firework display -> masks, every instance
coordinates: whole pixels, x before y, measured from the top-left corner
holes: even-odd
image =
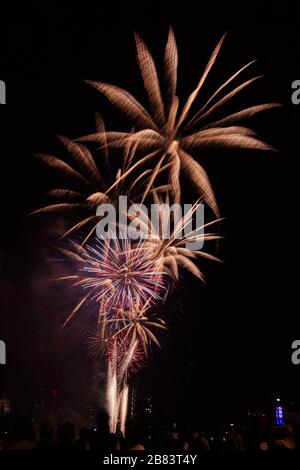
[[[257,113],[279,106],[275,103],[256,105],[222,116],[223,106],[260,77],[249,78],[229,91],[228,87],[255,62],[251,61],[225,80],[197,111],[193,111],[196,100],[214,66],[225,36],[217,44],[195,88],[182,106],[177,96],[177,77],[178,55],[174,32],[170,30],[165,51],[163,67],[164,87],[160,84],[154,60],[141,38],[136,34],[137,59],[149,103],[149,112],[128,92],[116,86],[98,82],[88,81],[125,115],[133,126],[132,132],[106,131],[101,116],[96,112],[96,132],[71,140],[65,137],[59,137],[73,163],[69,164],[51,155],[36,155],[39,159],[62,173],[72,185],[72,189],[56,188],[47,193],[56,201],[33,212],[70,214],[77,220],[64,235],[68,240],[68,246],[60,247],[60,251],[71,261],[72,275],[61,276],[60,280],[68,281],[79,290],[80,298],[64,321],[64,326],[77,314],[85,315],[88,310],[97,311],[93,318],[95,329],[89,340],[92,357],[105,363],[107,379],[106,399],[111,431],[120,430],[125,433],[130,378],[140,370],[147,360],[152,346],[161,347],[161,341],[168,328],[168,316],[164,311],[164,304],[174,284],[180,282],[180,274],[186,270],[204,282],[204,273],[198,261],[207,260],[220,261],[218,257],[202,249],[192,248],[190,244],[219,240],[219,233],[210,229],[220,222],[220,212],[210,180],[201,163],[201,155],[207,148],[250,149],[272,151],[272,147],[258,138],[254,131],[239,123]],[[106,237],[96,236],[97,226],[103,217],[96,211],[101,204],[109,204],[118,209],[120,196],[127,196],[130,202],[143,204],[146,208],[154,204],[158,207],[158,226],[154,225],[148,213],[142,211],[134,217],[140,228],[140,237],[134,238],[130,231],[121,236],[123,228],[117,221]],[[180,178],[183,173],[194,191],[196,201],[177,221],[167,209],[172,204],[182,203],[183,192]],[[200,202],[205,204],[215,219],[194,228],[195,213]],[[112,165],[109,151],[118,152],[120,163]],[[165,223],[170,227],[169,237],[163,237],[162,227]],[[82,237],[79,243],[71,237],[74,232]],[[132,222],[132,214],[126,214],[126,223]],[[97,150],[88,149],[96,142]]]

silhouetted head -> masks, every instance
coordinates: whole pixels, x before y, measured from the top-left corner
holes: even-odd
[[[30,434],[31,428],[29,420],[27,417],[22,415],[18,417],[14,425],[14,438],[19,441],[23,440],[28,439],[30,438]]]
[[[100,409],[97,416],[97,427],[99,432],[105,433],[109,433],[109,417],[107,411],[104,409]]]
[[[79,432],[79,436],[82,441],[84,441],[88,439],[90,434],[90,432],[88,428],[81,428]]]
[[[74,439],[75,435],[74,428],[73,424],[69,422],[59,423],[57,430],[57,435],[60,440],[66,442],[70,442]]]
[[[127,429],[126,433],[126,437],[129,442],[133,445],[139,444],[144,445],[145,445],[148,439],[148,429],[146,424],[142,422],[138,422],[129,430]]]

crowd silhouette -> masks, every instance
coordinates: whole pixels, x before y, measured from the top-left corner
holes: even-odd
[[[87,451],[108,452],[134,450],[158,450],[164,452],[170,452],[189,451],[194,452],[216,450],[246,450],[250,449],[271,450],[289,450],[300,448],[300,441],[299,437],[291,425],[269,427],[258,436],[253,436],[245,426],[237,427],[230,427],[225,431],[212,433],[203,431],[200,426],[185,426],[177,428],[173,426],[154,426],[132,419],[128,420],[125,437],[120,433],[112,434],[109,430],[109,422],[107,413],[103,410],[98,415],[96,425],[93,429],[83,428],[77,431],[71,421],[62,422],[55,426],[50,418],[42,420],[38,425],[26,416],[22,415],[16,418],[9,432],[2,430],[0,437],[0,450],[5,451],[27,450],[32,451]]]

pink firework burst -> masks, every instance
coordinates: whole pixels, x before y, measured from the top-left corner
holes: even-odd
[[[115,308],[122,309],[130,308],[132,304],[138,300],[142,302],[147,302],[161,299],[160,294],[163,284],[162,273],[158,271],[157,263],[151,255],[150,249],[141,241],[135,244],[129,238],[123,239],[98,240],[95,248],[87,246],[87,254],[84,258],[85,264],[80,271],[84,274],[83,279],[81,284],[83,289],[87,289],[91,292],[90,299],[97,302],[104,300],[107,309]]]
[[[67,256],[75,261],[78,267],[76,275],[66,276],[59,279],[73,279],[74,285],[80,286],[84,292],[84,294],[67,319],[65,325],[81,307],[88,302],[93,302],[99,306],[100,318],[108,318],[110,312],[119,312],[131,310],[133,305],[149,305],[161,300],[161,294],[165,288],[163,274],[160,270],[158,261],[154,258],[151,248],[143,241],[134,241],[128,238],[122,239],[109,238],[111,239],[98,239],[94,247],[90,246],[80,247],[77,243],[72,243],[76,251],[61,249]]]

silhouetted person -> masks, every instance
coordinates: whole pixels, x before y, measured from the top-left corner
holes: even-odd
[[[193,430],[191,437],[190,447],[188,448],[192,451],[196,451],[194,452],[205,450],[210,450],[210,444],[208,439],[202,431],[201,432],[197,430]]]
[[[40,431],[40,438],[36,446],[36,450],[53,450],[55,446],[56,443],[55,438],[55,433],[52,424],[50,420],[45,420],[41,422]]]
[[[29,450],[33,449],[34,445],[32,428],[31,424],[29,420],[26,416],[20,416],[16,421],[13,428],[13,442],[8,446],[8,450]]]
[[[72,423],[69,422],[59,423],[57,430],[57,442],[55,448],[57,450],[69,451],[74,449],[74,437],[75,439],[74,427]]]
[[[86,428],[81,428],[79,434],[79,439],[77,440],[75,446],[77,451],[78,450],[90,450],[91,446],[90,445],[90,436],[91,432],[90,430]]]
[[[147,445],[148,438],[147,434],[147,429],[146,425],[143,424],[145,423],[138,423],[132,422],[128,429],[127,427],[126,433],[125,444],[126,450],[145,450],[145,449]]]
[[[181,443],[180,441],[178,432],[171,427],[166,430],[164,434],[162,445],[163,450],[176,451],[182,450],[181,449]]]
[[[100,410],[98,414],[97,420],[97,424],[96,429],[91,432],[89,442],[90,440],[90,449],[98,451],[112,451],[116,450],[117,446],[117,440],[114,434],[110,433],[109,424],[109,418],[107,412],[104,410]]]

